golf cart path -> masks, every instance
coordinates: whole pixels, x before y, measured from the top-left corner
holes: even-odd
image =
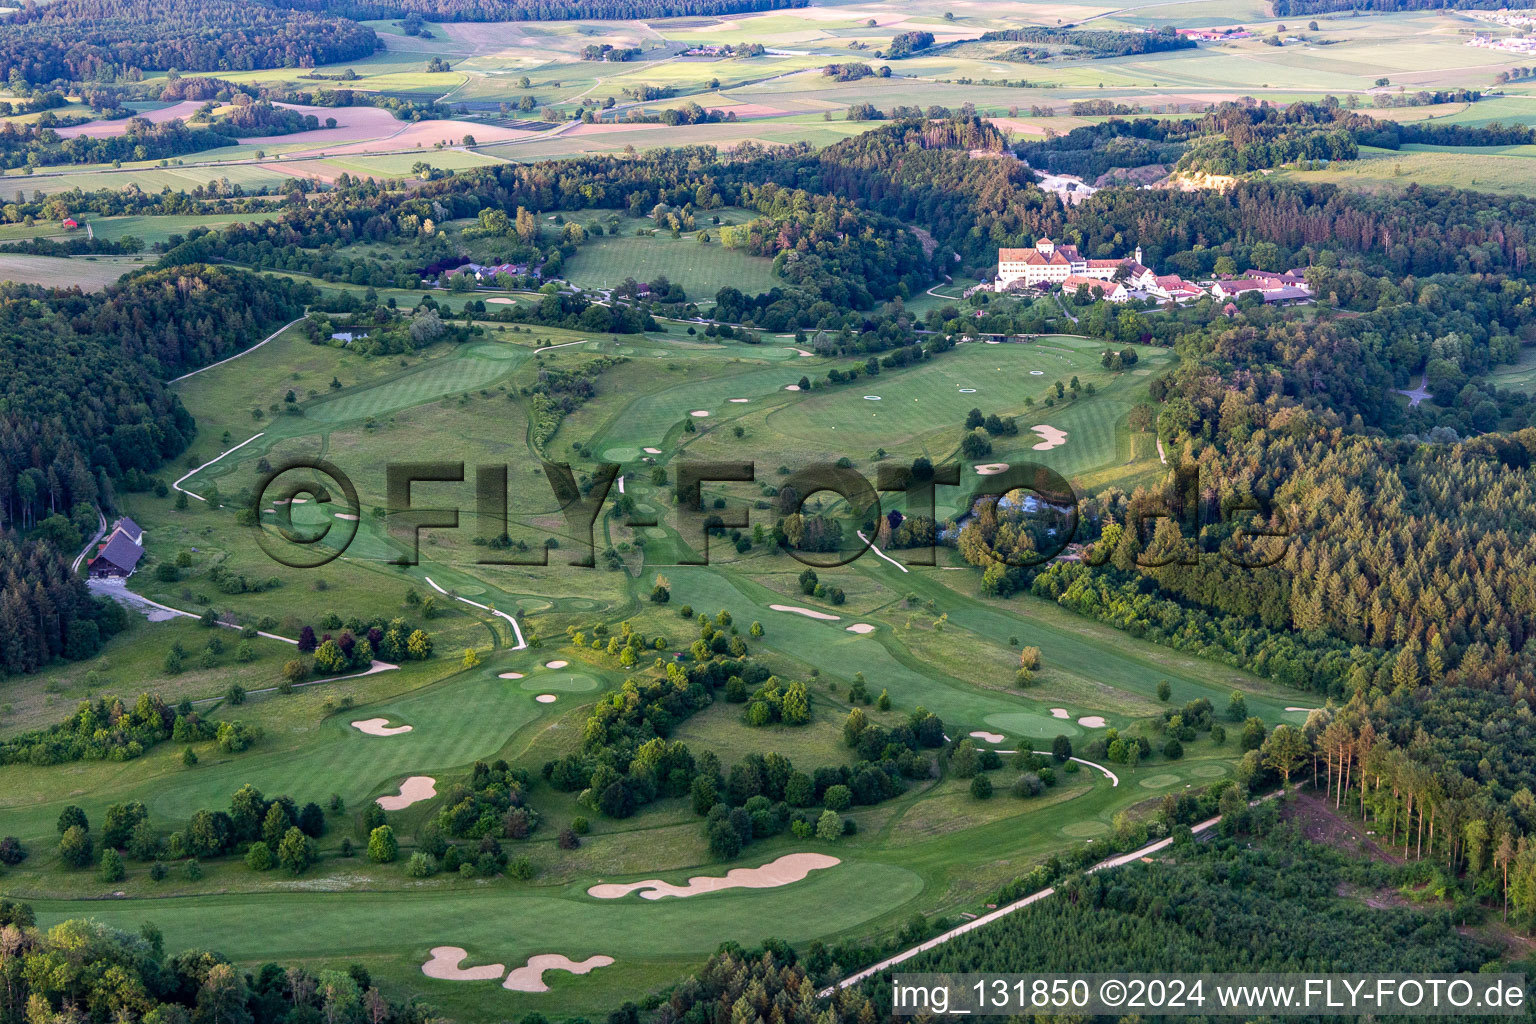
[[[93,594],[110,599],[142,613],[151,622],[165,621],[179,617],[201,619],[200,615],[157,602],[127,589],[125,581],[118,579],[93,579],[87,581],[87,585]],[[398,665],[374,659],[366,671],[295,683],[295,688],[367,676],[397,669]],[[295,639],[257,629],[256,636],[297,646]],[[246,691],[251,695],[278,691],[278,686]],[[216,620],[216,625],[223,628],[239,630],[239,625]],[[207,703],[223,699],[222,696],[192,700],[192,704]]]
[[[256,344],[220,361],[199,368],[167,382],[172,384],[182,381],[205,371],[232,361],[252,352],[278,337],[285,331],[306,319],[307,314],[286,324]]]
[[[207,462],[191,470],[176,480],[171,487],[176,490],[200,501],[207,501],[204,497],[181,486],[182,483],[202,470],[220,461],[228,455],[263,436],[265,431],[258,433],[223,452]]]
[[[1051,886],[974,919],[856,973],[817,993],[819,998],[829,998],[837,991],[857,984],[887,969],[960,936],[1018,911],[1054,894],[1057,888]],[[1171,836],[1143,846],[1131,852],[1110,858],[1086,869],[1084,874],[1092,874],[1129,864],[1169,847],[1174,841]],[[1219,815],[1191,826],[1191,833],[1196,834],[1209,830],[1222,820]],[[1249,802],[1250,807],[1284,794],[1284,789]]]
[[[429,577],[424,577],[426,583],[439,593],[445,596],[452,596],[459,601],[480,609],[503,619],[509,623],[517,641],[516,645],[510,649],[515,651],[526,649],[528,645],[522,634],[517,620],[511,615],[461,596],[451,594],[438,585]]]

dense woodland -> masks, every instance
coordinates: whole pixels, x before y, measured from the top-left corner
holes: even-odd
[[[132,77],[135,71],[177,69],[184,71],[232,71],[338,63],[369,56],[379,44],[373,31],[348,20],[235,0],[62,0],[56,3],[28,5],[0,19],[0,77],[10,83],[36,84],[61,80],[84,82]]]
[[[458,21],[572,20],[577,19],[614,20],[646,19],[687,16],[716,16],[802,7],[808,0],[281,0],[284,7],[363,20],[404,17],[414,14],[435,22]]]
[[[1195,40],[1180,35],[1170,26],[1154,32],[1139,32],[1102,29],[1060,28],[1031,26],[1015,29],[988,31],[980,37],[983,42],[1012,41],[1063,47],[1065,53],[1098,57],[1123,56],[1195,48]]]
[[[5,413],[0,419],[0,516],[7,528],[31,529],[58,515],[88,536],[95,530],[97,505],[110,507],[114,489],[130,477],[138,479],[185,449],[195,429],[191,418],[161,382],[227,355],[299,315],[312,289],[283,279],[259,277],[243,271],[198,266],[139,275],[99,293],[50,291],[34,286],[0,286],[0,378],[4,379]],[[40,584],[52,576],[34,567],[25,577]],[[20,659],[25,672],[39,665],[36,651]],[[58,641],[50,640],[42,649],[60,654]]]
[[[1274,0],[1273,12],[1276,17],[1291,17],[1351,11],[1374,12],[1393,12],[1449,9],[1474,10],[1522,9],[1532,6],[1531,0]]]

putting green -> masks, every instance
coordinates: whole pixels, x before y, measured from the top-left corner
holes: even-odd
[[[985,719],[985,724],[1012,734],[1038,739],[1051,738],[1057,735],[1075,736],[1082,732],[1080,728],[1071,722],[1054,718],[1049,715],[1020,711],[989,714]]]
[[[596,691],[601,686],[597,680],[589,676],[581,674],[568,674],[562,670],[558,672],[541,672],[531,678],[525,678],[519,682],[521,689],[531,692],[556,692],[579,693]]]
[[[1071,823],[1062,827],[1059,831],[1064,835],[1076,838],[1088,838],[1100,836],[1106,834],[1110,831],[1110,826],[1097,820],[1086,820]]]
[[[603,457],[610,461],[625,463],[638,460],[641,454],[639,448],[628,446],[614,446],[606,449],[603,453]]]
[[[1179,783],[1183,780],[1179,775],[1168,773],[1160,773],[1139,780],[1139,785],[1150,789],[1165,788]]]
[[[1207,762],[1193,766],[1190,770],[1191,775],[1201,778],[1219,778],[1224,777],[1229,773],[1225,765]]]

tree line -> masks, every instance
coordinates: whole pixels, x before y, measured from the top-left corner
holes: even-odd
[[[38,84],[61,80],[72,82],[124,79],[141,70],[232,71],[331,64],[368,57],[381,44],[372,30],[347,19],[230,0],[63,0],[57,3],[27,5],[0,19],[0,78],[12,84]]]

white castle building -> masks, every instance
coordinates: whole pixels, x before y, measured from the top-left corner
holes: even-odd
[[[1005,248],[999,250],[996,289],[1003,292],[1019,282],[1028,287],[1043,284],[1059,284],[1073,277],[1112,281],[1124,266],[1127,274],[1122,279],[1128,289],[1150,290],[1156,284],[1156,275],[1142,264],[1142,249],[1138,246],[1132,257],[1117,259],[1087,259],[1071,244],[1058,245],[1044,237],[1032,248]]]

